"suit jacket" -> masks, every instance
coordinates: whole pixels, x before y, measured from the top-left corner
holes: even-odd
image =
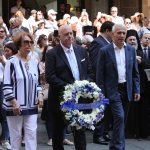
[[[64,87],[68,84],[70,84],[74,82],[75,80],[72,73],[70,66],[64,51],[61,45],[57,45],[57,46],[50,50],[46,53],[45,68],[45,74],[47,82],[50,84],[49,94],[49,98],[50,106],[52,110],[59,110],[60,104],[60,98],[63,93]],[[90,79],[92,75],[91,66],[89,63],[88,55],[87,54],[86,50],[81,47],[78,45],[74,45],[73,47],[76,57],[79,70],[80,78],[80,80],[90,80]]]
[[[96,69],[97,63],[98,53],[100,49],[101,48],[109,44],[100,34],[98,37],[94,39],[94,40],[91,44],[90,48],[89,49],[89,57],[92,67],[92,68],[94,72],[95,73],[96,73]]]
[[[143,51],[141,50],[139,50],[137,51],[137,55],[139,55],[143,58],[140,60],[142,60],[140,64],[139,65],[140,80],[141,82],[140,81],[141,89],[141,94],[146,94],[150,95],[150,91],[149,93],[150,89],[150,83],[147,78],[146,73],[144,70],[146,69],[150,69],[150,46],[148,49],[148,59],[144,59],[143,55]]]
[[[120,99],[120,95],[118,92],[118,75],[117,66],[114,48],[113,45],[113,43],[110,44],[102,48],[99,52],[98,58],[97,67],[96,81],[99,87],[101,88],[105,95],[107,97],[111,100],[115,101],[119,99]],[[136,93],[140,93],[140,85],[139,74],[136,59],[135,49],[128,45],[125,46],[125,47],[126,73],[127,90],[128,100],[131,101],[132,99],[132,92]]]

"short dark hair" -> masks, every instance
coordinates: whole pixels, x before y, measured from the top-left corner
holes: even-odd
[[[8,42],[10,43],[6,43],[4,46],[4,50],[5,48],[9,48],[12,52],[14,56],[16,53],[17,55],[18,51],[15,44],[12,42]]]
[[[105,21],[101,26],[100,31],[101,33],[105,33],[107,31],[105,30],[112,31],[112,26],[113,28],[114,23],[110,21]]]

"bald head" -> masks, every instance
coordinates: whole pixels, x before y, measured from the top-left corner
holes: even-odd
[[[70,48],[71,44],[74,42],[73,33],[71,27],[68,25],[64,25],[60,27],[58,32],[59,34],[59,36],[60,40],[63,45],[64,46],[68,48]]]
[[[59,35],[64,31],[62,30],[71,29],[71,27],[70,26],[66,24],[67,25],[64,25],[60,26],[58,31]]]

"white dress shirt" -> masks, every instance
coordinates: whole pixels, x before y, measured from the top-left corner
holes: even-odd
[[[125,52],[124,45],[120,50],[114,43],[114,47],[116,59],[118,74],[118,83],[122,83],[126,82],[126,67],[125,56]]]
[[[64,45],[60,42],[61,45],[64,51],[70,66],[73,76],[75,80],[79,80],[80,79],[79,70],[76,58],[72,44],[71,47],[69,49],[63,46]]]

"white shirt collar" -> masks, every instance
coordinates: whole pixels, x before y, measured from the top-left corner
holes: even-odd
[[[147,49],[148,49],[148,45],[147,47],[142,46],[142,49],[146,48]]]
[[[114,49],[119,49],[121,48],[118,48],[114,42],[113,41],[113,45]],[[126,46],[126,45],[125,41],[124,44],[122,48],[121,49]]]
[[[60,40],[60,45],[61,45],[65,53],[66,52],[69,50],[73,51],[73,48],[72,43],[70,47],[70,48],[65,47],[61,42]]]

